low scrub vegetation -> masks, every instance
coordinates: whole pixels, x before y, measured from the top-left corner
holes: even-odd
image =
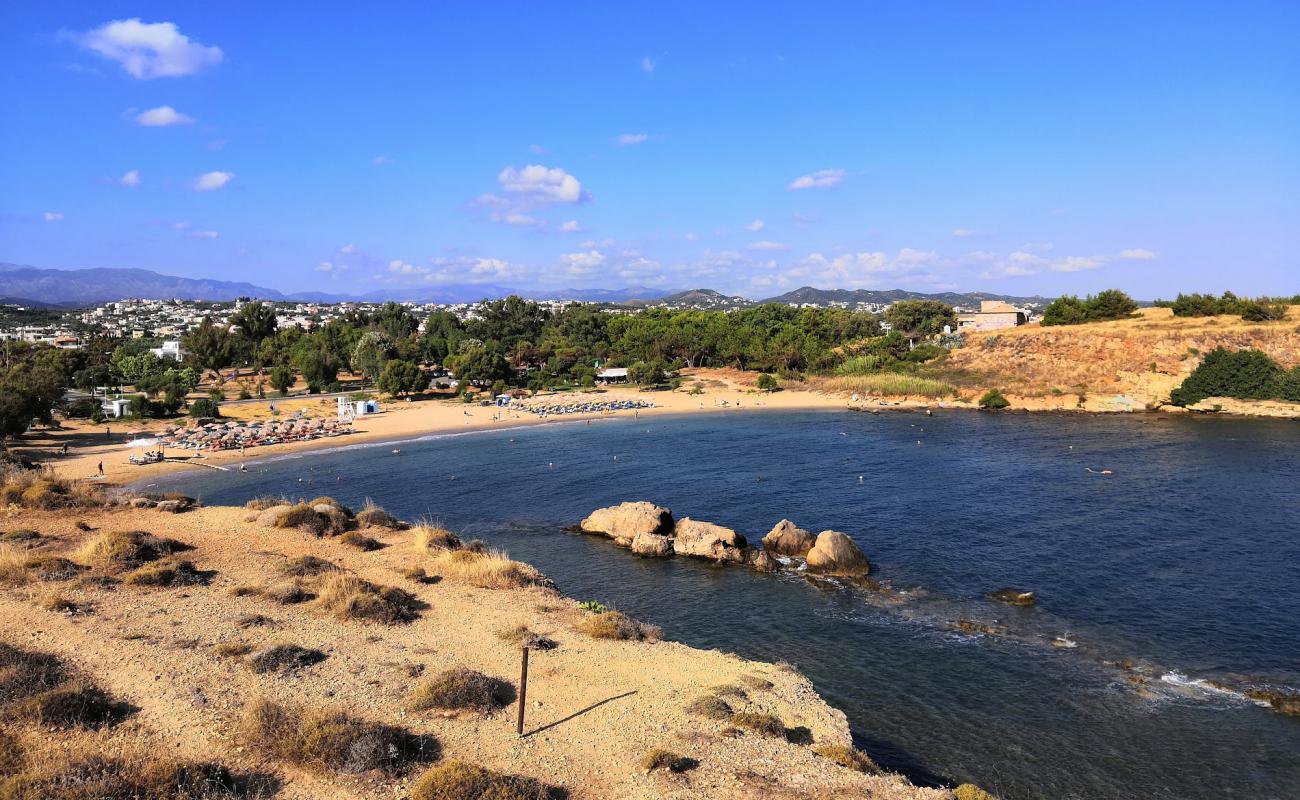
[[[460,537],[441,526],[431,523],[422,523],[413,528],[412,545],[418,552],[458,550],[462,544]]]
[[[1300,402],[1300,364],[1287,371],[1265,353],[1252,349],[1233,351],[1220,347],[1206,354],[1203,361],[1171,394],[1171,403],[1181,406],[1193,405],[1208,397],[1228,397],[1251,400],[1273,399]]]
[[[1247,321],[1254,322],[1276,321],[1286,319],[1288,304],[1300,304],[1300,295],[1288,298],[1271,298],[1267,297],[1253,298],[1239,297],[1231,292],[1225,292],[1219,297],[1208,294],[1179,294],[1174,301],[1156,301],[1155,305],[1171,308],[1176,317],[1199,317],[1223,315],[1236,315]]]
[[[422,604],[413,596],[401,589],[373,584],[356,576],[340,573],[332,573],[323,578],[316,602],[317,606],[340,620],[355,620],[388,624],[406,623],[416,619]]]
[[[261,591],[261,596],[275,603],[282,605],[292,605],[306,602],[317,599],[317,594],[300,581],[296,580],[291,582],[276,585]]]
[[[277,528],[301,530],[319,536],[331,536],[343,533],[352,527],[353,519],[336,506],[324,502],[315,506],[304,503],[299,503],[282,510],[275,516],[272,525]]]
[[[294,558],[282,565],[279,571],[284,575],[292,577],[307,577],[319,575],[329,572],[340,571],[338,566],[327,560],[308,555]]]
[[[988,410],[997,410],[1004,409],[1010,406],[1010,403],[1000,390],[996,389],[990,389],[979,399],[978,404],[980,408]]]
[[[158,559],[191,549],[188,545],[137,530],[107,532],[101,533],[90,539],[74,552],[74,557],[78,561],[113,572],[135,569]]]
[[[102,487],[85,482],[60,478],[47,469],[31,470],[13,466],[4,466],[0,472],[0,505],[16,505],[26,508],[45,510],[100,507],[106,503]]]
[[[467,668],[453,668],[442,672],[421,684],[411,698],[411,707],[417,710],[440,709],[470,709],[480,711],[487,711],[508,705],[516,699],[515,687],[510,683]]]
[[[931,399],[940,399],[955,396],[956,388],[947,382],[915,375],[883,372],[883,373],[844,376],[827,378],[820,385],[829,391],[850,392],[867,395],[902,396],[920,397]]]
[[[654,642],[660,640],[662,631],[656,626],[640,622],[617,611],[607,611],[584,618],[578,625],[580,631],[594,638],[605,639]]]
[[[767,736],[780,737],[786,737],[787,730],[781,719],[771,714],[749,711],[740,711],[733,714],[730,718],[732,725]]]
[[[1082,300],[1076,296],[1070,295],[1061,296],[1055,300],[1045,309],[1041,322],[1043,326],[1078,324],[1128,318],[1135,313],[1139,305],[1125,293],[1116,289],[1108,289]]]
[[[356,516],[356,523],[362,527],[377,527],[395,530],[404,530],[407,526],[406,524],[367,499],[362,509]]]
[[[402,728],[359,719],[337,710],[304,708],[278,704],[267,700],[256,700],[246,708],[237,732],[237,740],[252,753],[284,761],[321,772],[360,773],[375,770],[390,774],[399,773],[413,764],[434,761],[440,756],[439,744],[433,736],[413,734]]]
[[[264,511],[274,507],[285,505],[293,505],[292,501],[284,496],[263,495],[252,499],[245,503],[245,508],[250,510],[259,511]]]
[[[198,570],[193,562],[185,560],[179,561],[158,563],[139,568],[123,576],[122,580],[125,585],[160,587],[166,588],[199,585],[206,585],[211,579],[212,573]]]
[[[464,761],[450,760],[445,763],[426,770],[415,782],[410,793],[411,800],[545,800],[553,796],[552,789],[530,777],[495,772]]]
[[[688,758],[662,748],[657,748],[648,751],[642,760],[642,768],[647,772],[664,769],[676,773],[685,772],[699,765],[695,759]]]
[[[529,647],[530,649],[547,651],[555,649],[558,645],[555,641],[544,635],[534,632],[527,625],[521,624],[497,632],[497,636],[503,641],[519,646]]]
[[[824,744],[813,748],[815,753],[843,767],[856,771],[871,774],[875,774],[881,771],[874,761],[864,753],[850,746],[835,744]]]
[[[318,650],[306,648],[292,644],[276,644],[249,653],[244,662],[254,673],[291,672],[320,663],[327,658],[326,654]]]
[[[345,545],[355,548],[364,552],[369,552],[381,549],[384,547],[383,543],[369,536],[364,535],[358,531],[350,531],[339,537],[339,542]]]
[[[498,589],[521,588],[533,586],[553,588],[553,584],[531,565],[512,560],[504,551],[476,552],[468,549],[444,551],[438,554],[433,563],[439,574],[446,578],[481,588]]]
[[[720,721],[728,719],[734,714],[733,710],[729,703],[715,694],[699,697],[685,708],[688,712],[711,720]]]

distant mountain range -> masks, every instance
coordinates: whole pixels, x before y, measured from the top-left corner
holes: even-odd
[[[253,297],[269,301],[333,303],[346,301],[381,302],[459,303],[501,298],[514,293],[537,300],[569,300],[638,306],[667,306],[676,308],[731,309],[766,303],[828,305],[885,304],[904,299],[935,299],[953,305],[976,306],[981,300],[1000,299],[1019,305],[1043,306],[1051,298],[1010,296],[979,292],[930,294],[901,290],[858,290],[802,288],[759,301],[702,288],[670,293],[648,287],[629,287],[621,289],[570,289],[522,292],[504,286],[476,284],[384,289],[358,294],[336,294],[321,292],[285,293],[250,283],[171,276],[143,269],[99,268],[64,270],[0,262],[0,302],[39,307],[86,307],[128,298],[177,299],[197,301],[229,301],[241,297]]]

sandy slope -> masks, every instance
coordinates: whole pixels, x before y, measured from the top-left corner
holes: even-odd
[[[68,583],[0,589],[0,639],[56,653],[87,670],[105,689],[141,707],[132,727],[147,727],[183,755],[212,757],[249,768],[259,763],[256,754],[239,752],[228,738],[243,705],[257,695],[307,704],[344,706],[355,714],[437,734],[447,755],[563,785],[576,798],[818,797],[943,798],[949,793],[917,789],[896,778],[867,776],[835,766],[803,746],[750,733],[734,739],[721,736],[723,725],[685,713],[683,706],[711,687],[758,677],[772,682],[771,690],[749,690],[748,707],[777,714],[790,726],[806,726],[818,742],[849,742],[844,714],[827,707],[802,676],[780,667],[668,642],[648,644],[592,640],[572,628],[583,614],[572,601],[542,590],[484,590],[445,580],[433,585],[414,585],[396,572],[421,560],[400,531],[382,535],[389,547],[367,554],[327,539],[246,523],[243,509],[207,508],[181,515],[125,510],[65,513],[9,510],[3,529],[33,528],[59,538],[43,552],[69,551],[88,535],[73,526],[80,519],[99,529],[143,529],[196,546],[187,556],[216,575],[209,587],[84,589]],[[285,558],[305,554],[321,556],[376,583],[404,586],[430,606],[413,624],[391,627],[333,620],[304,605],[280,606],[258,597],[233,597],[231,588],[272,582]],[[528,738],[515,737],[513,707],[489,716],[405,711],[404,699],[418,681],[411,674],[465,665],[515,682],[520,651],[497,637],[496,631],[522,623],[560,642],[558,650],[534,654],[528,696]],[[257,675],[213,650],[221,642],[294,643],[328,652],[327,660],[296,675]],[[378,778],[329,778],[273,765],[288,780],[282,798],[401,797],[401,786]],[[648,749],[661,746],[701,761],[700,768],[683,775],[642,772],[637,764]],[[90,615],[69,616],[40,609],[32,599],[50,589],[94,607]],[[234,620],[252,612],[273,617],[275,627],[240,630]]]

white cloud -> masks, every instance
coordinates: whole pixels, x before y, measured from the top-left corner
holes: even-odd
[[[688,241],[694,242],[698,240],[699,238],[698,234],[692,231],[685,233],[684,238]]]
[[[797,177],[786,186],[791,190],[815,189],[832,188],[838,186],[845,176],[845,169],[823,169],[809,174]]]
[[[761,251],[783,251],[788,249],[787,245],[779,242],[763,240],[752,243],[748,245],[748,250]]]
[[[139,170],[132,169],[122,175],[117,182],[120,186],[127,187],[135,187],[140,185],[141,181]]]
[[[355,244],[349,243],[343,246],[339,249],[339,253],[345,255],[351,255],[359,251]]]
[[[373,158],[371,162],[373,166],[377,167],[382,166],[390,165],[394,163],[392,158],[382,155],[380,155]]]
[[[953,230],[951,236],[958,238],[976,238],[990,235],[990,232],[980,229],[960,227]]]
[[[760,219],[756,219],[745,226],[747,230],[754,232],[758,232],[763,230],[765,226],[764,220]]]
[[[188,235],[192,238],[201,239],[209,239],[214,240],[220,237],[218,231],[208,230],[203,230],[201,231],[193,231]]]
[[[418,267],[399,259],[396,259],[389,262],[387,269],[391,273],[398,275],[423,275],[428,274],[431,270],[426,267]]]
[[[1158,257],[1154,251],[1142,248],[1132,248],[1121,251],[1118,258],[1129,260],[1152,260]]]
[[[498,182],[504,191],[529,199],[541,202],[577,203],[583,200],[584,196],[580,182],[576,178],[560,168],[550,168],[539,165],[528,165],[520,169],[508,165],[498,174]]]
[[[649,135],[644,133],[631,133],[618,136],[615,140],[620,146],[626,146],[644,143],[649,139]]]
[[[588,249],[596,249],[604,247],[611,247],[615,244],[615,240],[612,238],[606,238],[601,240],[587,240],[580,243],[579,246]]]
[[[566,233],[581,232],[583,229],[576,220],[570,220],[564,222],[560,225],[559,230]]]
[[[61,212],[55,212],[47,211],[43,213],[43,218],[45,222],[56,222],[64,220],[64,214]]]
[[[507,213],[505,214],[494,214],[492,218],[496,221],[515,227],[530,227],[539,225],[539,221],[535,218],[526,214],[518,213]]]
[[[346,271],[347,267],[346,265],[336,264],[329,261],[321,261],[314,269],[319,272],[330,274],[334,274],[339,272]]]
[[[146,127],[161,127],[191,124],[195,122],[193,118],[176,110],[169,105],[165,105],[146,110],[136,115],[135,120],[136,124]]]
[[[653,73],[657,65],[655,61],[648,56],[644,56],[640,62],[640,67],[644,73]]]
[[[202,174],[193,182],[193,189],[196,191],[211,191],[223,188],[235,177],[234,173],[221,171],[215,171]]]
[[[148,79],[189,75],[221,62],[223,54],[219,47],[201,45],[180,32],[175,24],[170,22],[144,23],[138,18],[110,21],[93,30],[80,34],[66,34],[83,47],[120,64],[127,73],[139,79]]]
[[[566,265],[568,273],[572,275],[588,275],[598,270],[606,262],[606,256],[594,249],[585,252],[569,253],[561,256],[562,262]]]

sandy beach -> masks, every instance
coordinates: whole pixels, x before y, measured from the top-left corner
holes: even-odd
[[[102,462],[105,484],[122,485],[149,479],[178,470],[217,467],[237,469],[241,463],[315,449],[381,442],[398,442],[423,436],[611,418],[693,413],[743,413],[757,410],[844,409],[851,405],[847,396],[806,390],[785,390],[765,394],[752,386],[756,374],[729,370],[695,370],[686,372],[687,382],[679,390],[641,391],[634,387],[613,387],[592,392],[542,393],[532,403],[598,402],[633,400],[654,403],[654,408],[597,413],[546,416],[448,399],[432,399],[380,401],[381,413],[356,419],[353,433],[344,436],[248,448],[242,454],[237,450],[205,453],[197,460],[193,450],[165,449],[169,461],[146,465],[131,465],[129,457],[150,448],[131,446],[134,440],[156,438],[165,429],[188,420],[111,421],[100,425],[76,421],[65,422],[61,429],[32,431],[16,451],[51,465],[61,477],[96,479]],[[282,420],[298,412],[315,418],[332,419],[336,416],[336,401],[331,397],[292,397],[224,404],[223,413],[228,419],[245,421],[270,419],[272,403]],[[687,389],[698,384],[703,393],[691,394]],[[68,455],[59,453],[66,442]]]

